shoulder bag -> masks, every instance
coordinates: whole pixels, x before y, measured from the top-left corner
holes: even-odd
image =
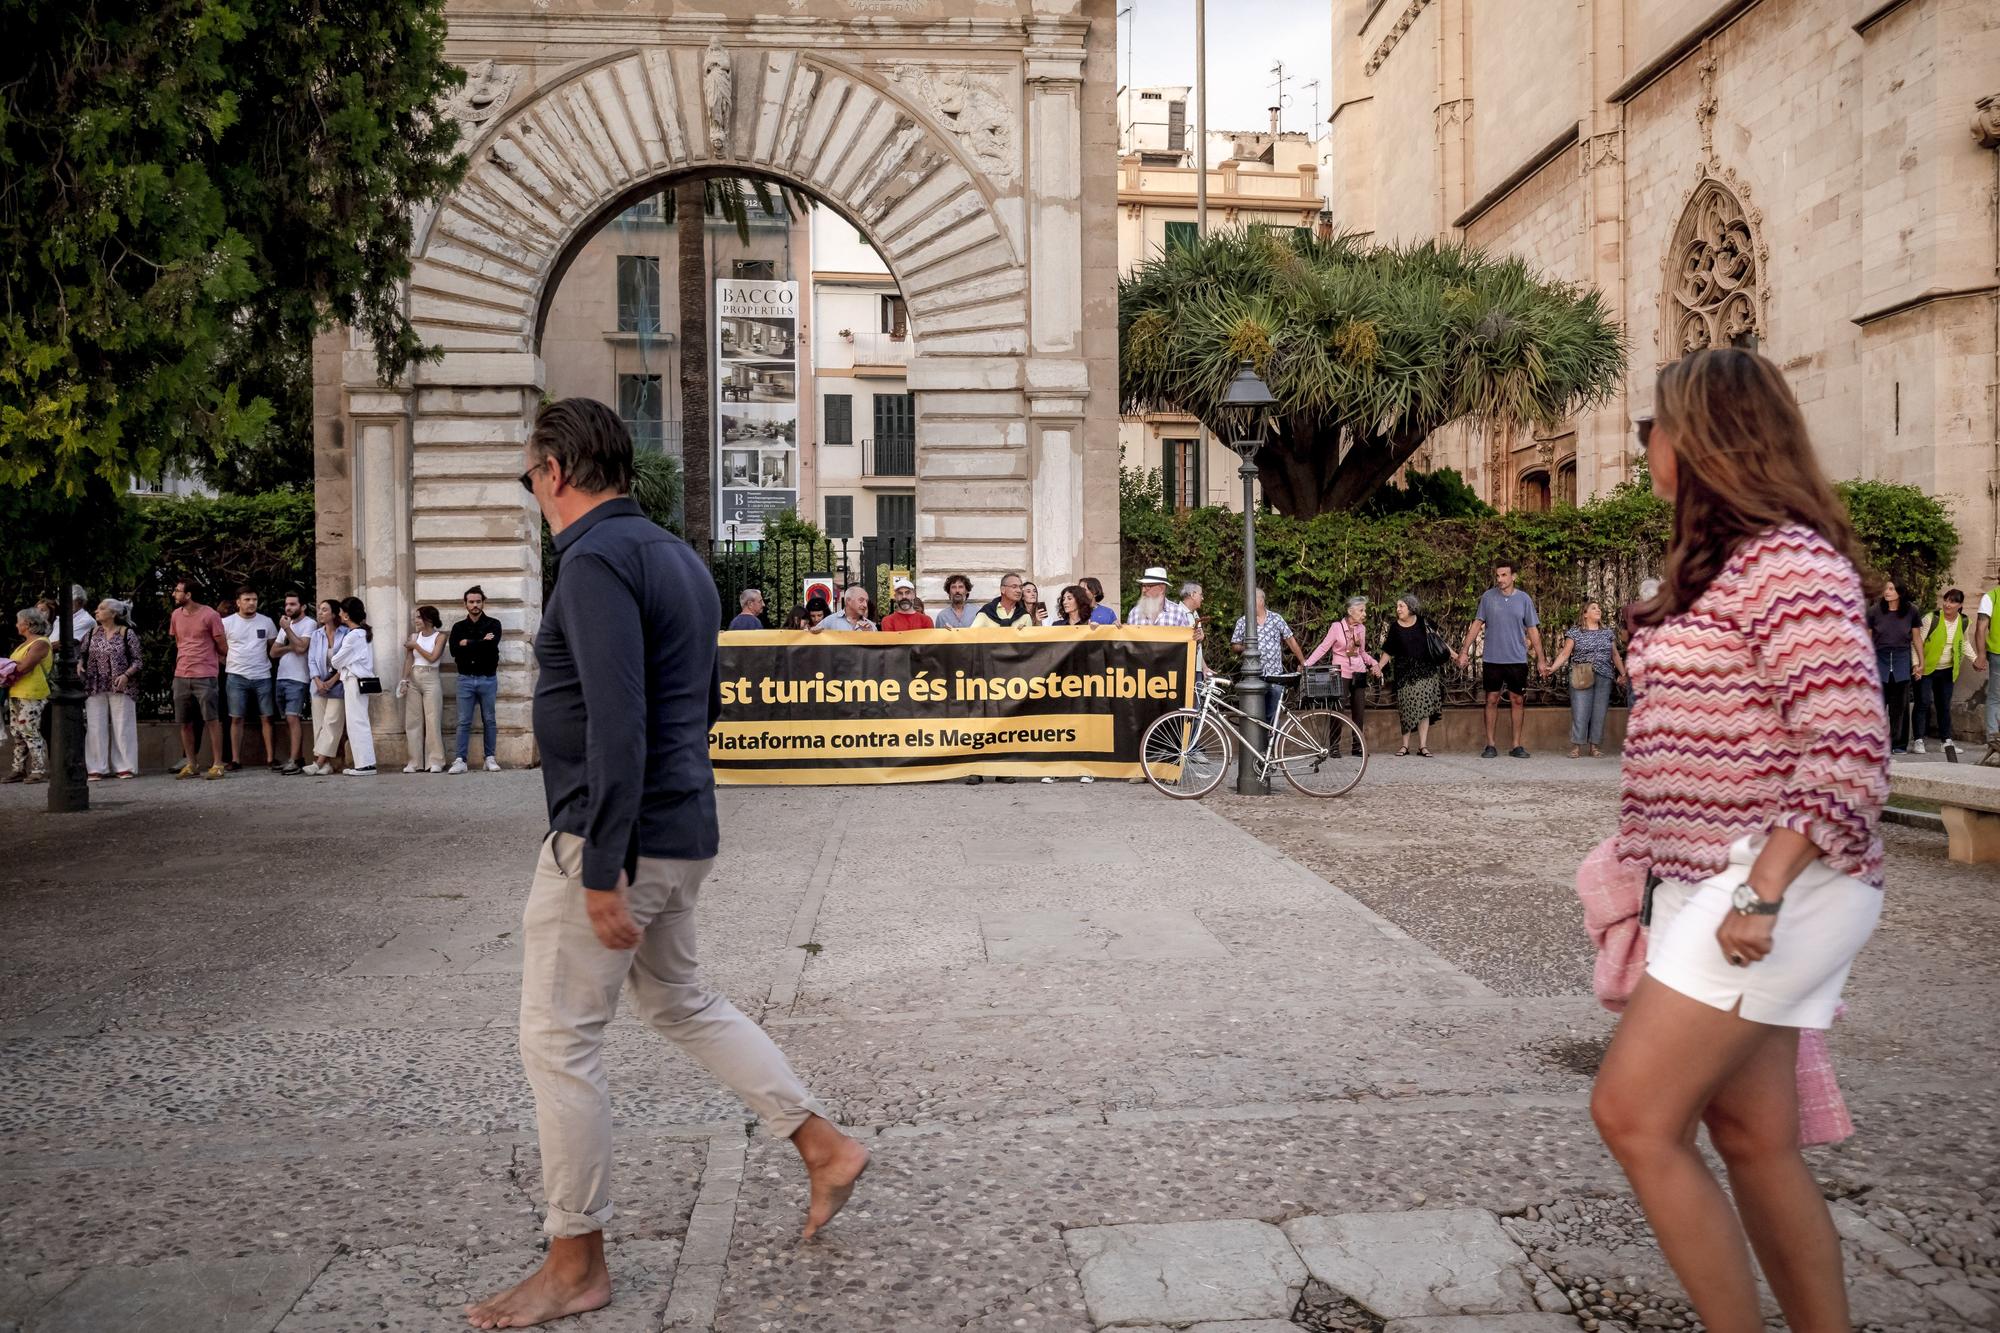
[[[1594,687],[1596,677],[1594,663],[1574,663],[1570,670],[1570,685],[1573,690],[1586,691]]]
[[[1443,663],[1451,658],[1449,646],[1442,633],[1434,622],[1427,618],[1423,621],[1426,649],[1430,660],[1435,663]]]

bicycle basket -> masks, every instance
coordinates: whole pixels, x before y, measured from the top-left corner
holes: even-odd
[[[1304,670],[1300,688],[1301,699],[1317,703],[1340,703],[1346,700],[1348,682],[1332,667],[1311,667]]]

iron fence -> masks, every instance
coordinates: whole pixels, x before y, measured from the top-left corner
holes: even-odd
[[[768,627],[783,628],[794,609],[805,604],[813,592],[824,589],[831,607],[837,604],[840,589],[857,583],[869,591],[876,617],[890,610],[890,582],[897,573],[915,575],[915,539],[906,535],[839,539],[747,542],[713,541],[705,554],[722,602],[725,621],[738,613],[742,591],[755,587],[765,599],[764,621]]]

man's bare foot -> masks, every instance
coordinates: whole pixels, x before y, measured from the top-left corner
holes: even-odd
[[[612,1300],[612,1286],[603,1255],[602,1232],[592,1232],[582,1237],[553,1237],[545,1264],[521,1283],[480,1303],[464,1307],[469,1324],[478,1329],[526,1328],[605,1307]]]
[[[809,1240],[835,1217],[849,1200],[859,1179],[869,1164],[871,1154],[860,1142],[844,1134],[829,1121],[815,1114],[793,1136],[792,1140],[808,1171],[810,1190],[808,1217],[801,1238]]]

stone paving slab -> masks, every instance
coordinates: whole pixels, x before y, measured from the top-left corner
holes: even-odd
[[[1284,1223],[1284,1234],[1294,1244],[1312,1275],[1386,1319],[1463,1314],[1494,1315],[1537,1310],[1527,1257],[1490,1212],[1476,1209],[1428,1210],[1297,1218]]]
[[[1575,1333],[1580,1324],[1572,1316],[1542,1313],[1409,1318],[1389,1321],[1385,1326],[1384,1333]]]
[[[265,1254],[213,1260],[175,1259],[139,1267],[105,1266],[92,1269],[26,1318],[23,1333],[102,1333],[115,1329],[200,1329],[208,1333],[270,1333],[333,1258],[333,1249],[285,1254]]]
[[[1307,1271],[1281,1231],[1265,1223],[1247,1220],[1219,1220],[1210,1222],[1082,1228],[1066,1231],[1063,1238],[1080,1278],[1090,1316],[1102,1326],[1149,1322],[1181,1324],[1197,1321],[1283,1320],[1291,1312],[1305,1283]]]
[[[979,927],[989,962],[1037,964],[1052,961],[1130,962],[1229,957],[1228,952],[1194,913],[1168,910],[1140,911],[1101,910],[1078,912],[1023,912],[982,914]]]
[[[360,1328],[376,1333],[438,1333],[467,1329],[462,1307],[520,1280],[540,1256],[513,1251],[470,1254],[450,1247],[410,1245],[345,1253],[332,1261],[276,1327],[276,1333],[349,1333]],[[671,1292],[680,1243],[673,1239],[608,1241],[607,1260],[614,1272],[613,1304],[605,1309],[563,1321],[556,1327],[576,1333],[658,1333]]]

